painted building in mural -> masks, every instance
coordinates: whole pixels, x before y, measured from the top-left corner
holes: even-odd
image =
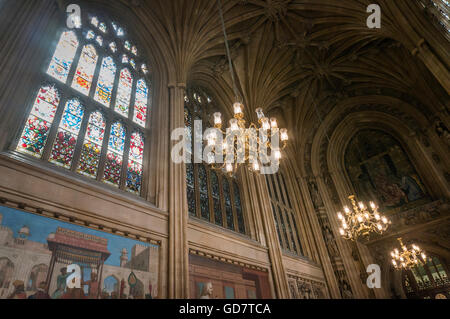
[[[48,294],[55,297],[54,293],[58,288],[58,278],[69,264],[76,263],[82,267],[82,281],[88,282],[94,277],[101,279],[99,297],[108,298],[119,298],[122,288],[122,295],[135,298],[156,297],[158,293],[159,251],[158,246],[121,238],[117,236],[69,224],[7,208],[0,206],[0,298],[7,298],[14,290],[14,282],[23,281],[27,296],[33,295],[42,283],[48,283]],[[86,256],[97,249],[99,243],[103,244],[108,257],[100,271],[92,264],[86,261]],[[48,245],[54,246],[57,241],[61,246],[58,252],[59,258],[51,268],[52,252]],[[89,283],[82,286],[86,297],[98,297],[91,294]],[[136,278],[136,283],[131,287],[129,281],[132,272]],[[85,261],[80,261],[75,255],[84,256]],[[65,254],[60,251],[67,251],[70,246],[70,254]],[[47,276],[50,270],[52,275]]]

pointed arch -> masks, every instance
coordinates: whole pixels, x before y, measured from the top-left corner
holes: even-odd
[[[66,83],[68,75],[76,53],[79,43],[78,39],[76,35],[73,31],[64,31],[61,35],[60,39],[56,48],[50,64],[47,71],[47,74],[60,81]]]
[[[87,96],[88,96],[91,88],[98,57],[95,47],[91,44],[90,44],[83,47],[76,71],[73,81],[72,86],[74,89]]]

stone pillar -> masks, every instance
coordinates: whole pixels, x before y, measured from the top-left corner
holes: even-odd
[[[188,247],[186,234],[187,230],[188,216],[185,174],[185,164],[176,164],[170,159],[169,168],[169,202],[168,206],[169,210],[169,254],[168,287],[168,294],[169,298],[178,299],[189,298],[189,276],[188,253]],[[185,83],[169,84],[169,95],[170,99],[169,103],[170,113],[169,117],[170,125],[170,132],[177,128],[184,127],[184,105]],[[169,141],[170,152],[176,141]]]
[[[286,299],[290,298],[287,277],[283,264],[281,247],[278,240],[276,228],[274,223],[272,210],[270,202],[267,188],[264,175],[253,175],[255,186],[257,191],[258,201],[260,203],[260,207],[259,211],[261,215],[261,219],[265,235],[266,243],[268,248],[269,258],[271,263],[274,286],[276,294],[274,297],[281,299]]]

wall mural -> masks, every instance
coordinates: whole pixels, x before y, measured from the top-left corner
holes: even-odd
[[[190,278],[190,297],[194,299],[267,299],[272,298],[268,277],[268,273],[263,271],[252,269],[238,265],[228,263],[190,254],[189,258]]]
[[[6,207],[0,206],[0,299],[148,299],[158,297],[159,246],[56,220]],[[80,266],[80,288],[67,288],[67,278],[72,275],[71,270],[74,264]]]
[[[381,131],[375,130],[362,130],[357,133],[348,146],[345,156],[345,163],[347,172],[356,192],[357,197],[361,200],[365,201],[372,200],[376,201],[378,205],[386,210],[408,208],[422,204],[428,200],[427,192],[419,176],[414,168],[405,152],[397,141],[389,135]]]

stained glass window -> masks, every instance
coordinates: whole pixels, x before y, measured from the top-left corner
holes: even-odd
[[[103,115],[99,112],[95,112],[90,115],[85,137],[81,151],[81,155],[79,163],[78,172],[87,176],[94,178],[97,176],[97,172],[101,154],[102,145],[104,137],[105,128],[106,124]]]
[[[143,162],[144,142],[142,134],[135,131],[131,136],[130,145],[128,164],[127,179],[126,186],[128,191],[135,193],[140,193],[142,182]]]
[[[62,33],[62,34],[53,56],[47,72],[49,75],[62,82],[65,83],[67,79],[76,51],[78,47],[79,43],[75,34],[73,31],[66,31]]]
[[[111,131],[109,140],[103,180],[107,183],[115,186],[119,186],[120,182],[121,172],[122,167],[126,133],[124,126],[121,122],[115,122],[111,127]]]
[[[138,47],[117,37],[124,36],[124,29],[108,20],[97,16],[89,16],[86,29],[80,29],[82,25],[81,16],[74,20],[75,28],[71,30],[64,30],[59,37],[53,56],[43,77],[50,84],[41,85],[17,144],[17,151],[28,154],[64,168],[106,183],[135,194],[140,194],[143,185],[144,151],[144,140],[149,102],[149,86],[143,76],[149,72],[142,55],[137,59]],[[113,120],[112,126],[108,119],[114,119],[118,117],[117,113],[127,118],[126,124]],[[59,92],[69,98],[60,103]],[[57,127],[51,127],[55,117],[59,118]],[[132,65],[118,69],[117,65],[122,63]],[[95,50],[99,47],[105,47],[100,49],[102,56]],[[134,107],[131,114],[129,106]]]
[[[67,102],[65,107],[52,150],[50,157],[50,161],[65,168],[70,168],[76,145],[78,136],[81,126],[84,111],[83,107],[79,101],[75,99],[72,99]]]
[[[237,179],[208,168],[204,163],[194,164],[186,163],[186,172],[187,200],[189,215],[229,229],[236,232],[246,234],[244,211],[242,206],[239,185]],[[215,107],[213,100],[202,88],[188,88],[185,97],[184,120],[186,135],[186,148],[192,151],[192,146],[194,119],[202,121],[204,126],[209,126],[210,119],[208,115],[212,112],[208,108]],[[192,152],[188,152],[187,156],[193,157]],[[203,135],[199,131],[199,138]]]
[[[135,101],[133,121],[143,127],[145,127],[147,114],[148,92],[148,88],[144,80],[142,79],[141,79],[137,81],[137,83]]]
[[[82,93],[88,96],[91,86],[98,57],[95,49],[93,45],[88,45],[83,48],[74,79],[72,85],[73,88]]]
[[[51,86],[45,86],[40,89],[29,116],[19,142],[17,150],[40,158],[47,139],[51,124],[52,124],[60,99],[59,94],[55,87]]]
[[[100,72],[94,99],[100,103],[108,107],[110,106],[111,98],[115,77],[116,69],[116,65],[111,57],[105,57],[102,62],[102,66]]]
[[[123,116],[128,117],[128,113],[132,89],[132,85],[133,79],[129,70],[126,68],[121,71],[120,76],[118,89],[117,93],[115,111]]]

